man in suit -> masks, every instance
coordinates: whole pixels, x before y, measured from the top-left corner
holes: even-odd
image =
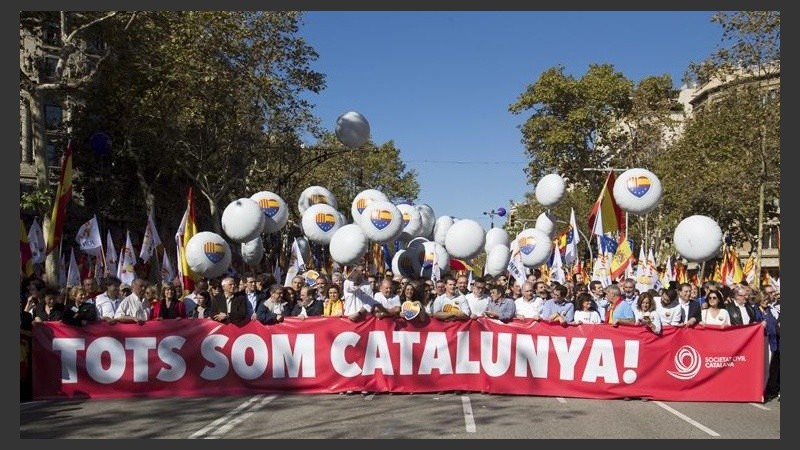
[[[242,291],[237,291],[238,285],[233,277],[226,277],[221,281],[222,295],[213,298],[211,316],[213,320],[223,323],[243,324],[249,319],[247,312],[247,299],[246,294]]]
[[[683,283],[679,285],[678,294],[678,298],[682,313],[682,317],[681,322],[682,326],[693,327],[702,320],[701,313],[701,304],[696,300],[691,299],[692,286],[688,283]]]
[[[729,312],[730,320],[732,325],[746,325],[755,322],[756,313],[754,308],[748,301],[750,294],[750,288],[746,286],[737,286],[733,291],[733,302],[727,304],[725,309]]]

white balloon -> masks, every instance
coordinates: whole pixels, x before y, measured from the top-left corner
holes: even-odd
[[[543,212],[538,216],[535,224],[535,228],[541,231],[552,239],[554,237],[556,229],[555,219],[552,215],[547,212]]]
[[[387,242],[395,240],[400,234],[403,226],[402,215],[400,211],[395,205],[388,201],[373,201],[367,205],[362,214],[362,219],[359,224],[367,238],[373,241],[380,242]]]
[[[330,241],[330,256],[337,263],[346,265],[355,264],[362,258],[367,251],[368,247],[368,240],[358,224],[347,224],[338,229],[333,235]]]
[[[275,233],[284,227],[288,220],[289,210],[287,204],[281,197],[274,193],[269,191],[261,191],[249,197],[258,203],[265,216],[265,223],[264,232],[268,234]]]
[[[246,242],[254,239],[264,231],[265,223],[265,216],[257,202],[249,198],[241,198],[232,202],[225,208],[221,217],[221,224],[224,232],[230,239],[236,242]]]
[[[422,230],[420,235],[432,240],[436,221],[436,217],[434,211],[432,207],[426,204],[417,204],[416,207],[420,214],[422,225]]]
[[[516,238],[520,250],[521,258],[523,265],[530,268],[539,266],[548,260],[553,248],[553,243],[549,236],[548,236],[541,231],[535,228],[528,228],[520,232]]]
[[[463,219],[454,223],[448,230],[445,239],[445,247],[450,255],[456,258],[468,260],[476,256],[483,250],[485,242],[485,231],[479,223],[471,219]]]
[[[701,215],[694,215],[684,219],[679,223],[674,232],[674,243],[678,253],[689,261],[696,262],[703,262],[717,255],[722,244],[723,240],[723,234],[720,227],[715,220],[709,217]]]
[[[434,228],[434,241],[441,245],[445,245],[445,241],[447,233],[449,229],[454,223],[453,217],[449,216],[441,216],[436,220]]]
[[[410,255],[408,255],[406,250],[400,250],[396,252],[392,260],[392,270],[395,275],[399,274],[402,276],[411,278],[415,276],[413,266]]]
[[[403,204],[396,205],[402,215],[404,227],[402,232],[406,233],[412,237],[416,237],[421,236],[422,226],[421,217],[419,212],[413,205],[402,203]]]
[[[630,213],[639,214],[644,214],[652,210],[657,206],[662,194],[662,186],[658,177],[648,170],[641,168],[633,168],[624,172],[616,179],[613,189],[613,193],[616,203],[624,210]]]
[[[508,247],[510,242],[508,233],[505,229],[494,227],[487,231],[486,236],[486,242],[484,248],[487,255],[490,253],[491,249],[498,245],[504,245]]]
[[[351,207],[351,213],[354,223],[360,224],[361,215],[368,204],[374,201],[389,201],[388,197],[381,191],[374,189],[366,189],[357,194],[353,200]]]
[[[555,205],[563,198],[565,191],[565,183],[563,179],[560,175],[553,173],[545,176],[538,182],[535,191],[535,195],[538,202],[544,206],[551,206]]]
[[[486,273],[493,276],[498,276],[507,270],[508,264],[510,260],[510,252],[509,247],[505,244],[497,244],[487,253],[486,264]]]
[[[338,220],[338,211],[329,205],[320,203],[310,206],[305,212],[302,217],[302,226],[304,234],[313,242],[325,245],[329,244],[332,236],[340,227]]]
[[[338,139],[346,146],[352,148],[357,148],[366,143],[369,138],[370,132],[370,127],[368,122],[364,116],[357,112],[351,111],[343,114],[337,119],[335,132]]]
[[[309,186],[300,195],[298,202],[298,209],[301,216],[305,213],[306,209],[312,205],[317,204],[327,204],[331,206],[335,209],[339,207],[336,199],[332,192],[326,188],[319,186]]]
[[[264,248],[262,239],[260,236],[250,241],[242,243],[240,248],[242,257],[245,263],[249,265],[258,265],[260,262],[264,254]]]
[[[186,256],[187,262],[191,271],[206,278],[214,278],[226,273],[231,263],[231,251],[227,242],[219,235],[215,233],[204,231],[196,234],[190,239],[186,246]]]

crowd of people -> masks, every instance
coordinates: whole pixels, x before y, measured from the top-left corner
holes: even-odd
[[[760,322],[764,328],[769,348],[769,369],[764,395],[766,401],[780,397],[779,379],[780,369],[780,292],[772,285],[758,290],[743,283],[730,286],[711,281],[701,285],[672,283],[663,289],[640,292],[633,278],[606,286],[595,280],[586,284],[578,274],[563,284],[543,280],[535,269],[524,281],[502,275],[471,278],[465,274],[447,275],[437,280],[401,276],[391,272],[368,274],[362,264],[345,273],[319,274],[314,280],[298,274],[283,286],[270,274],[262,273],[197,280],[192,291],[185,292],[181,283],[152,283],[138,277],[129,285],[112,276],[103,279],[101,286],[95,278],[84,278],[81,284],[64,291],[48,286],[39,277],[24,278],[21,284],[21,327],[24,331],[41,322],[60,321],[78,327],[94,322],[143,324],[150,320],[206,319],[222,323],[243,324],[253,320],[268,325],[280,323],[287,317],[302,319],[313,316],[344,317],[357,323],[371,315],[377,318],[401,318],[425,322],[431,320],[462,321],[485,317],[507,322],[517,319],[552,322],[565,326],[576,325],[644,326],[657,335],[667,327],[726,327]],[[417,314],[402,316],[403,307],[409,305]]]

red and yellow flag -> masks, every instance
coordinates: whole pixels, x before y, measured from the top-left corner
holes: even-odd
[[[66,213],[66,208],[72,196],[72,174],[73,160],[72,156],[73,152],[72,141],[67,144],[62,164],[59,183],[57,189],[46,240],[46,254],[48,254],[54,249],[58,247],[61,241]]]
[[[625,218],[624,213],[621,208],[617,205],[613,195],[613,191],[615,180],[615,176],[613,171],[609,171],[608,177],[602,187],[601,191],[588,216],[588,222],[589,228],[594,234],[595,226],[595,220],[599,211],[602,218],[602,233],[608,233],[618,231],[625,234]]]
[[[625,235],[623,234],[621,241],[619,243],[612,259],[610,268],[612,280],[618,280],[623,277],[627,268],[630,264],[633,257],[633,253],[629,241]]]
[[[177,251],[178,262],[177,264],[179,275],[183,285],[184,292],[188,293],[194,290],[194,282],[198,276],[192,272],[189,267],[185,252],[186,246],[191,238],[197,233],[197,229],[193,204],[192,187],[190,186],[188,190],[187,199],[187,207],[183,216],[177,232],[175,236]]]
[[[25,276],[30,276],[33,272],[32,254],[24,224],[22,218],[20,218],[20,252],[21,274]]]

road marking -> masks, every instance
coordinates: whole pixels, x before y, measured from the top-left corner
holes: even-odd
[[[559,403],[565,404],[566,402],[566,400],[564,398],[560,397],[556,397],[556,399],[557,399]]]
[[[749,405],[751,405],[759,409],[761,409],[767,411],[771,411],[771,409],[761,404],[757,403],[749,403]]]
[[[205,438],[208,439],[215,439],[219,438],[228,432],[234,427],[247,419],[264,406],[276,398],[277,398],[277,394],[273,394],[252,405],[245,413],[232,418],[230,421],[221,426],[210,435]]]
[[[461,396],[464,418],[465,420],[466,432],[471,433],[476,433],[476,427],[472,410],[470,399],[468,396]]]
[[[375,395],[374,393],[370,393],[370,394],[364,396],[364,400],[371,400],[373,399]]]
[[[673,414],[708,434],[715,437],[719,437],[720,434],[678,411],[665,404],[660,401],[654,401],[654,403]]]
[[[265,394],[259,394],[249,399],[238,406],[229,412],[225,415],[215,420],[201,429],[189,436],[190,439],[198,438],[205,434],[209,431],[228,420],[233,416],[237,414],[242,410],[248,407],[253,403],[261,399]]]

